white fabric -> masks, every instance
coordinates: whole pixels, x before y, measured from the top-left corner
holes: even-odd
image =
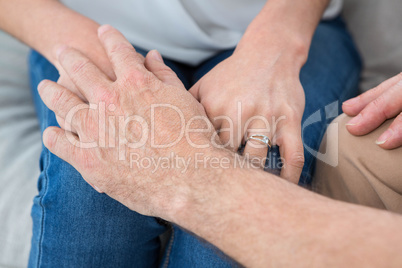
[[[257,16],[267,0],[141,0],[85,0],[63,0],[62,2],[71,8],[89,17],[102,24],[111,24],[122,32],[131,43],[148,50],[156,49],[168,58],[192,65],[196,65],[210,57],[220,50],[232,48],[236,46],[248,25]],[[323,18],[332,18],[340,13],[343,0],[332,0]]]
[[[39,157],[41,149],[41,142],[40,133],[30,90],[28,79],[26,59],[28,48],[0,31],[0,267],[26,267],[28,259],[32,229],[30,214],[33,199],[38,190],[36,186],[39,173]]]

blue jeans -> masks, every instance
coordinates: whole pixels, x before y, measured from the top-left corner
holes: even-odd
[[[168,267],[232,267],[237,265],[214,247],[177,227],[164,224],[152,217],[143,216],[132,211],[105,195],[97,193],[86,183],[75,169],[43,147],[40,162],[41,175],[38,180],[39,195],[35,197],[32,210],[33,226],[33,236],[29,267],[155,267],[159,266]],[[309,122],[303,131],[303,141],[311,150],[306,150],[306,161],[301,179],[301,184],[311,183],[311,174],[314,168],[314,157],[309,151],[317,151],[328,121],[338,113],[342,102],[358,93],[357,88],[361,66],[360,60],[353,43],[340,18],[331,21],[321,22],[314,36],[308,60],[301,72],[300,77],[306,96],[306,107],[302,123]],[[57,126],[54,113],[47,108],[38,96],[36,88],[39,82],[44,79],[57,80],[59,76],[57,71],[46,59],[33,50],[29,58],[33,96],[42,131],[49,126]],[[165,63],[176,72],[188,89],[193,84],[217,64],[231,55],[234,50],[228,50],[220,53],[197,67],[191,67],[166,59]],[[165,252],[161,252],[160,235],[166,232],[171,227],[173,231]],[[279,158],[278,148],[274,148],[270,153],[271,158]],[[278,172],[274,167],[266,167],[273,172]],[[140,53],[145,54],[145,50],[137,49]],[[311,121],[311,115],[317,115]]]

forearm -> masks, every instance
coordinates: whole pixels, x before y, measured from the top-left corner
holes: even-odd
[[[220,169],[198,170],[197,178],[190,182],[192,191],[186,202],[172,216],[171,220],[212,243],[247,267],[324,267],[353,267],[357,265],[361,267],[400,267],[402,260],[398,251],[402,244],[401,217],[393,214],[330,200],[301,188],[262,171],[248,169]]]
[[[249,26],[238,46],[238,50],[245,49],[250,50],[263,51],[267,53],[260,53],[260,58],[264,58],[272,56],[276,57],[275,52],[287,54],[294,65],[300,69],[307,59],[309,49],[314,32],[330,0],[309,0],[305,1],[283,0],[269,0],[262,10]]]
[[[58,67],[55,50],[58,45],[67,45],[75,48],[81,51],[90,58],[109,75],[113,75],[111,68],[107,62],[107,57],[97,37],[97,31],[99,24],[84,16],[66,7],[57,0],[15,0],[11,1],[7,0],[0,0],[0,28],[17,38],[43,55],[53,64]]]

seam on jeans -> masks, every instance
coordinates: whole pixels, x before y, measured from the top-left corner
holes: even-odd
[[[47,157],[46,166],[43,168],[47,171],[44,172],[45,182],[45,187],[43,195],[41,196],[39,204],[40,204],[42,210],[41,225],[40,230],[40,234],[38,244],[39,249],[38,250],[38,254],[37,267],[40,267],[40,263],[42,255],[42,245],[44,237],[43,238],[44,229],[45,213],[45,209],[43,205],[42,201],[47,192],[48,188],[48,175],[47,173],[49,165],[50,159],[50,153],[48,149],[44,149],[48,152],[46,153]]]
[[[38,254],[37,267],[40,267],[40,263],[42,255],[42,248],[44,228],[45,214],[45,209],[43,205],[42,201],[47,192],[48,188],[48,175],[47,173],[49,165],[50,159],[50,153],[48,149],[46,149],[47,153],[46,152],[47,158],[46,165],[44,168],[47,170],[44,172],[45,182],[45,187],[43,195],[41,196],[39,204],[40,204],[42,210],[41,225],[40,230],[39,245]]]
[[[344,87],[345,88],[351,88],[355,86],[357,87],[359,86],[358,81],[359,83],[360,74],[359,76],[360,72],[355,70],[351,75],[349,75]],[[305,175],[305,177],[308,177],[309,184],[311,184],[313,179],[314,170],[312,170],[312,168],[317,160],[317,156],[314,156],[315,159],[309,164],[307,168],[309,172],[303,172],[303,175]],[[349,91],[350,90],[346,90],[342,92],[338,98],[339,101],[339,99],[343,99],[348,95]],[[328,128],[326,128],[321,131],[320,136],[326,135],[325,134]],[[357,85],[354,85],[356,81],[355,81],[354,77],[357,76],[358,78]],[[320,144],[316,144],[316,146],[320,146],[322,140],[319,142]],[[342,112],[340,114],[338,110],[338,117]],[[306,184],[306,180],[302,183]]]
[[[41,196],[39,200],[39,204],[41,208],[42,212],[40,231],[38,242],[38,250],[37,263],[37,267],[40,267],[40,265],[42,254],[42,248],[44,228],[45,214],[45,210],[43,204],[43,199],[46,194],[48,190],[48,169],[50,161],[50,151],[46,148],[43,149],[46,150],[46,160],[45,164],[43,168],[44,171],[43,174],[45,181],[43,194]],[[49,117],[48,116],[48,109],[45,109],[44,114],[45,118]]]
[[[171,229],[172,233],[167,250],[166,257],[165,261],[162,267],[165,268],[167,268],[169,264],[170,260],[170,256],[171,252],[175,237],[175,231],[173,225],[171,225]]]

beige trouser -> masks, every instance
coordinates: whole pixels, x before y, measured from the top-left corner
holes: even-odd
[[[380,127],[368,135],[357,137],[352,135],[347,131],[345,126],[350,118],[345,115],[341,115],[333,123],[338,123],[339,143],[337,147],[337,135],[326,134],[332,138],[330,139],[324,138],[320,151],[326,153],[321,157],[324,161],[318,160],[313,185],[314,190],[324,195],[335,199],[392,211],[398,213],[402,213],[402,147],[392,150],[385,150],[376,145],[375,142],[380,135],[389,127],[393,120],[388,120]],[[332,165],[336,163],[335,154],[332,153],[338,151],[338,165],[334,167]],[[325,157],[332,154],[331,158]]]

